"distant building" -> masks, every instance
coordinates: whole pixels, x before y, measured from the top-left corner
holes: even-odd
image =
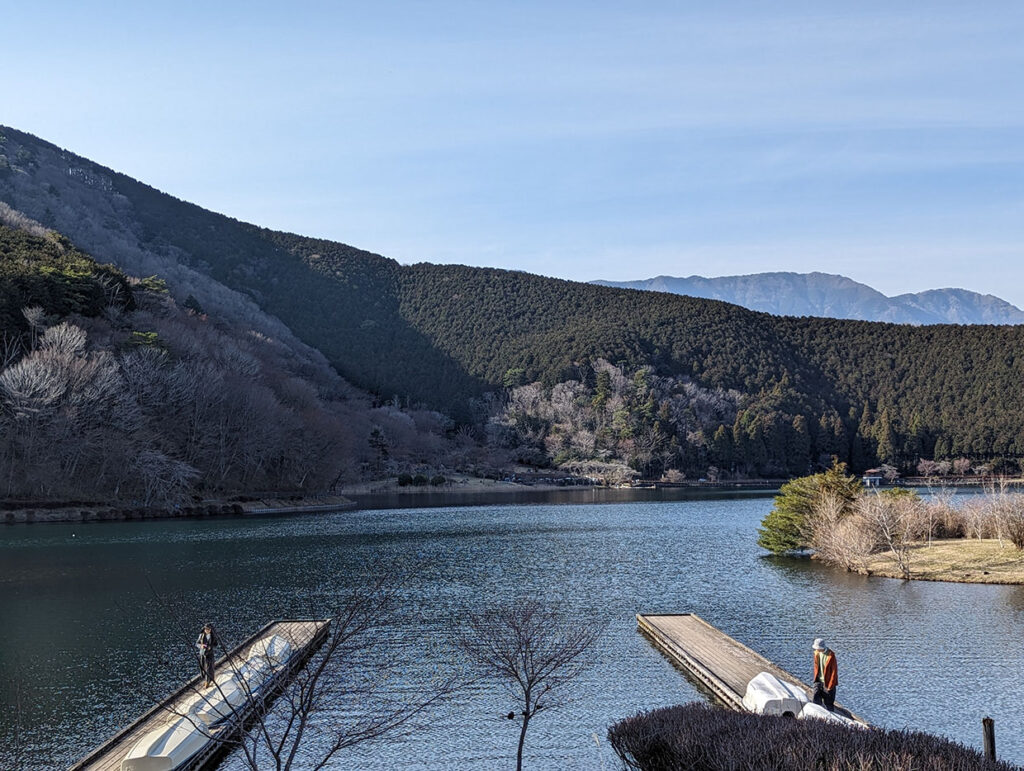
[[[880,487],[883,481],[884,477],[882,469],[878,468],[865,471],[862,477],[862,481],[865,487]]]

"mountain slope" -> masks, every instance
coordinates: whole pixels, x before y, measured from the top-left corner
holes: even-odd
[[[332,372],[320,354],[294,340],[285,342],[256,332],[243,320],[208,317],[193,296],[183,308],[170,298],[161,279],[137,280],[75,248],[66,238],[0,203],[0,499],[28,505],[49,501],[86,501],[132,507],[190,505],[196,496],[244,494],[257,490],[319,492],[336,482],[359,480],[363,467],[378,464],[385,448],[388,462],[402,468],[447,460],[446,421],[439,415],[401,412],[389,406],[378,407]]]
[[[775,315],[812,316],[909,324],[1024,324],[1024,311],[999,298],[961,289],[940,289],[888,297],[868,286],[839,275],[820,273],[769,272],[748,275],[708,278],[697,276],[682,278],[664,276],[643,280],[621,282],[595,281],[599,285],[654,291],[721,300]]]
[[[1024,311],[997,297],[955,288],[946,288],[895,296],[891,300],[899,302],[904,306],[943,320],[943,323],[966,324],[1024,324]]]
[[[767,472],[805,467],[832,453],[860,468],[881,460],[908,465],[931,455],[967,454],[979,458],[1023,455],[1024,420],[1013,397],[1024,375],[1024,327],[908,326],[815,318],[776,317],[717,301],[575,283],[510,271],[427,264],[403,266],[390,259],[343,244],[261,229],[193,206],[18,131],[3,129],[0,150],[8,160],[0,181],[0,199],[63,230],[78,244],[131,272],[165,274],[176,298],[191,291],[212,315],[258,316],[265,327],[278,322],[280,335],[295,334],[324,353],[340,374],[389,400],[393,397],[429,405],[482,425],[499,401],[503,387],[539,382],[559,399],[605,399],[601,377],[637,379],[629,402],[594,420],[596,432],[616,431],[619,445],[637,447],[644,440],[671,462],[695,468],[710,461],[713,434],[730,433],[735,467]],[[701,398],[722,391],[734,408],[702,412]],[[656,389],[643,385],[647,371],[665,379]],[[594,442],[580,441],[572,452],[593,452]],[[842,277],[825,277],[834,284],[847,285]],[[807,294],[821,285],[807,281]],[[266,310],[285,323],[261,316]]]
[[[263,333],[299,344],[295,336],[323,352],[343,377],[386,398],[398,395],[465,415],[465,396],[482,393],[485,386],[449,360],[403,320],[399,310],[398,264],[392,260],[341,244],[269,231],[199,208],[22,132],[0,126],[0,200],[70,237],[79,246],[112,262],[133,275],[161,275],[180,303],[191,293],[211,314],[245,320]],[[448,386],[440,393],[425,376],[440,377]],[[452,389],[459,393],[458,399],[447,398]]]

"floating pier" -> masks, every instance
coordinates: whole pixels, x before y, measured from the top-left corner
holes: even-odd
[[[794,676],[694,614],[637,614],[638,629],[676,665],[682,669],[724,706],[739,711],[746,711],[742,702],[748,682],[761,672],[767,672],[779,679],[809,691],[809,687]],[[859,722],[864,721],[837,703],[835,707],[836,712]],[[808,652],[808,667],[811,658]]]
[[[296,514],[348,510],[356,507],[355,501],[343,496],[318,496],[293,500],[282,498],[263,498],[259,500],[246,502],[240,504],[243,513],[249,515]]]
[[[287,662],[261,692],[260,696],[249,701],[242,707],[235,710],[230,720],[210,732],[211,737],[208,746],[179,768],[190,771],[212,768],[228,748],[229,740],[239,732],[259,702],[265,703],[273,699],[304,665],[311,655],[322,645],[329,631],[330,621],[325,619],[303,620],[273,620],[217,661],[215,675],[233,671],[254,643],[262,639],[278,635],[291,643],[293,652]],[[181,718],[184,705],[201,690],[202,675],[197,676],[69,768],[69,771],[120,771],[122,761],[139,740],[155,729]]]

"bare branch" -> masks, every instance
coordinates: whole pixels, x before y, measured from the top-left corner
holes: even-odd
[[[565,687],[591,663],[586,654],[600,638],[606,625],[586,625],[571,621],[559,611],[546,607],[534,599],[524,599],[506,607],[494,608],[468,617],[460,646],[482,675],[500,681],[510,696],[522,706],[522,721],[517,752],[517,769],[521,770],[524,743],[529,722],[538,712],[556,707],[560,704],[559,698]]]

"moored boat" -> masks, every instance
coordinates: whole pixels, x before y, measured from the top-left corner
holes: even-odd
[[[184,701],[168,722],[150,731],[135,743],[121,763],[121,771],[173,771],[190,767],[189,763],[211,745],[220,741],[219,735],[225,724],[241,720],[286,667],[295,652],[290,642],[281,636],[274,634],[261,638],[252,644],[242,662],[217,676],[213,685],[197,692]]]

